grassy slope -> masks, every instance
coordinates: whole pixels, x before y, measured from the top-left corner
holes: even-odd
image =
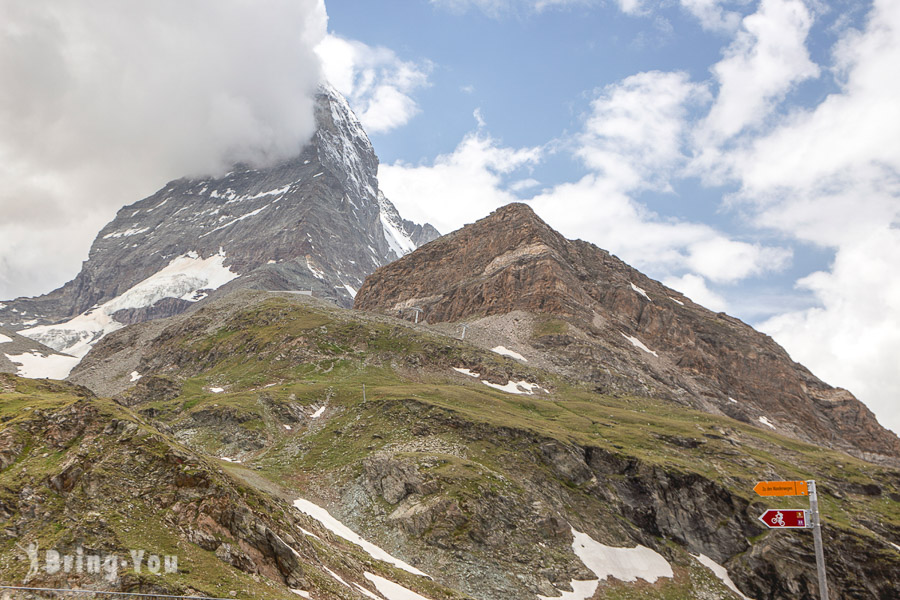
[[[23,585],[29,565],[20,549],[36,542],[42,560],[47,549],[73,554],[80,544],[89,553],[111,553],[127,558],[131,549],[145,549],[147,554],[178,555],[178,573],[135,575],[130,567],[120,568],[118,588],[144,592],[189,593],[268,600],[296,598],[279,579],[247,573],[220,560],[215,554],[186,539],[179,509],[213,495],[264,516],[256,520],[299,538],[307,587],[319,598],[355,597],[321,569],[324,564],[347,579],[368,585],[361,576],[362,570],[374,572],[439,598],[457,597],[444,587],[376,562],[356,547],[329,536],[318,524],[221,470],[217,461],[199,457],[146,423],[134,413],[108,399],[95,398],[83,388],[45,380],[31,380],[0,374],[0,453],[14,459],[0,471],[0,532],[0,585]],[[108,586],[95,577],[70,575],[40,576],[28,582],[29,586]],[[70,490],[57,490],[49,482],[69,464],[84,466],[84,472]],[[106,425],[116,421],[133,426],[123,434],[106,430]],[[294,519],[323,539],[304,537],[296,527],[290,527]],[[184,463],[172,468],[172,458]],[[223,530],[221,540],[230,539]],[[185,483],[174,483],[181,476]]]
[[[896,472],[731,420],[644,398],[604,396],[515,362],[432,333],[380,318],[315,307],[282,298],[272,298],[249,307],[212,335],[169,335],[157,350],[158,366],[184,383],[179,397],[139,407],[154,410],[157,418],[177,428],[197,412],[227,410],[242,414],[240,427],[265,438],[264,447],[246,457],[264,476],[302,491],[315,476],[344,484],[361,474],[360,460],[382,449],[395,449],[412,443],[423,434],[415,429],[422,411],[412,405],[432,407],[470,425],[524,432],[537,438],[605,449],[614,455],[676,473],[696,473],[719,484],[749,502],[758,501],[751,488],[758,479],[818,479],[826,522],[886,546],[879,532],[900,530],[900,482]],[[513,455],[521,451],[489,438],[478,443],[447,428],[431,432],[449,444],[466,444],[465,458],[423,452],[440,460],[432,468],[442,482],[443,495],[462,497],[483,493],[492,473],[511,486],[510,468],[522,462]],[[506,376],[540,383],[551,392],[541,396],[517,396],[498,391],[452,371],[451,366],[470,367],[503,384]],[[327,400],[329,418],[286,430],[279,407],[320,405]],[[220,454],[231,446],[214,431],[206,431],[191,442],[212,454]],[[874,480],[882,487],[878,497],[853,492]],[[803,499],[765,501],[767,506],[798,507]],[[629,592],[609,590],[610,597],[630,597]],[[213,386],[226,388],[223,394],[210,393]],[[872,529],[860,522],[879,523]],[[803,535],[780,532],[765,535]],[[671,589],[688,584],[676,581]]]

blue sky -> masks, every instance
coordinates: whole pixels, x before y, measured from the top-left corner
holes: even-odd
[[[97,231],[122,207],[154,192],[171,179],[226,170],[233,160],[264,162],[293,154],[313,133],[312,98],[323,76],[345,95],[366,128],[381,160],[380,186],[404,216],[450,231],[510,201],[525,201],[567,237],[587,239],[709,308],[738,316],[769,334],[827,383],[848,388],[874,410],[883,424],[900,431],[900,141],[900,0],[605,0],[407,0],[400,2],[267,0],[264,8],[244,0],[158,0],[150,4],[96,0],[89,12],[77,3],[34,0],[0,6],[0,298],[41,294],[74,277]]]

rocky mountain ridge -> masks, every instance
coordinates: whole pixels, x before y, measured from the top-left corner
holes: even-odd
[[[121,209],[114,220],[100,231],[78,276],[59,289],[37,298],[21,298],[0,303],[0,324],[64,353],[83,356],[97,339],[123,325],[180,313],[212,294],[242,288],[281,290],[305,290],[349,307],[357,288],[371,271],[439,235],[430,225],[418,225],[403,219],[378,188],[376,176],[378,161],[367,136],[343,97],[328,85],[321,87],[316,103],[317,130],[311,142],[295,158],[265,169],[240,164],[223,176],[172,181],[152,196]]]
[[[518,311],[531,316],[532,331],[519,332],[512,349],[521,356],[540,355],[551,368],[593,383],[600,392],[649,394],[714,414],[722,414],[813,443],[841,449],[869,460],[900,464],[900,438],[879,425],[873,414],[848,391],[828,386],[791,358],[775,341],[725,313],[714,313],[640,273],[609,253],[583,241],[569,241],[549,227],[525,204],[510,204],[483,219],[428,244],[401,259],[376,270],[358,291],[355,308],[411,317],[415,308],[428,323],[465,323],[475,331],[501,317]],[[501,337],[487,335],[495,346]]]

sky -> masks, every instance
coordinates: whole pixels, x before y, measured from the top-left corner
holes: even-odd
[[[313,131],[311,95],[323,77],[340,90],[360,117],[380,158],[380,186],[407,219],[430,222],[445,234],[511,201],[525,201],[562,234],[594,243],[713,310],[729,312],[772,336],[825,382],[849,389],[874,411],[883,425],[900,432],[900,159],[900,0],[757,0],[408,0],[397,2],[270,0],[264,6],[242,0],[161,1],[139,4],[97,0],[88,12],[74,3],[0,1],[0,299],[43,293],[74,277],[95,235],[120,207],[150,194],[175,177],[218,172],[236,160],[268,162],[294,154]]]

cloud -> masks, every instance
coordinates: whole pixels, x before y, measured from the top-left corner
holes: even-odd
[[[707,30],[729,33],[737,29],[741,21],[741,17],[739,13],[725,10],[719,0],[680,0],[681,6],[697,19],[703,28]]]
[[[426,61],[418,62],[400,60],[392,50],[382,47],[373,47],[360,42],[329,34],[315,49],[322,59],[326,79],[347,98],[368,133],[379,133],[389,131],[405,124],[420,110],[410,94],[417,89],[427,85],[431,64]]]
[[[665,189],[673,169],[686,161],[683,151],[687,121],[686,117],[689,106],[707,100],[706,91],[703,86],[690,82],[687,73],[651,71],[630,76],[618,83],[607,86],[598,97],[591,102],[591,111],[579,140],[576,154],[590,169],[616,181],[623,191],[645,187]]]
[[[900,281],[895,274],[900,261],[900,230],[893,228],[881,228],[854,242],[843,245],[838,251],[832,269],[811,274],[798,282],[799,286],[814,293],[821,305],[813,308],[785,313],[763,323],[759,327],[783,344],[793,357],[811,368],[829,383],[850,389],[877,413],[883,425],[900,433],[900,413],[897,405],[900,389],[897,367],[900,344]]]
[[[0,257],[0,295],[41,293],[72,276],[98,228],[122,205],[134,201],[178,177],[223,170],[236,161],[267,162],[295,154],[314,132],[313,96],[320,77],[319,60],[313,49],[325,35],[327,17],[321,0],[273,0],[264,10],[241,0],[209,0],[186,3],[169,0],[139,4],[99,0],[88,10],[76,4],[36,0],[0,4],[0,177],[5,182],[0,192]]]
[[[717,294],[709,289],[704,278],[695,274],[689,273],[679,277],[668,277],[662,280],[663,284],[670,288],[680,292],[696,303],[716,312],[723,311],[727,308],[727,302],[721,295]]]
[[[503,146],[480,128],[465,136],[452,153],[438,156],[431,164],[414,165],[398,161],[391,165],[380,164],[378,176],[380,187],[405,218],[420,222],[430,221],[439,231],[446,233],[485,216],[493,209],[518,199],[514,192],[523,189],[523,181],[517,174],[540,161],[543,151],[541,147],[511,148]]]
[[[724,58],[711,68],[720,87],[715,102],[699,129],[700,145],[718,144],[734,136],[744,129],[759,124],[792,87],[799,82],[818,75],[819,69],[810,59],[805,44],[813,19],[801,0],[762,0],[756,13],[744,17],[742,29],[726,50]]]

